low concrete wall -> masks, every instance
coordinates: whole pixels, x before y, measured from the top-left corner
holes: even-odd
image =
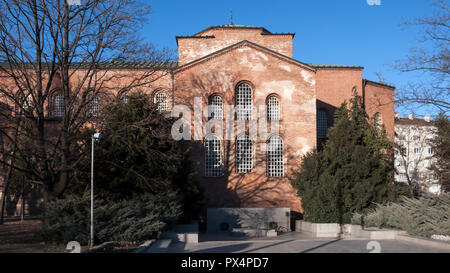
[[[264,229],[266,230],[271,229],[270,224],[272,222],[276,223],[278,227],[282,227],[286,229],[286,231],[290,231],[290,208],[207,208],[207,233],[215,233],[227,231],[229,232],[238,228],[260,229]],[[224,224],[228,226],[228,230],[221,230],[221,225]]]
[[[338,237],[340,232],[340,228],[339,224],[333,223],[314,223],[306,222],[302,220],[297,220],[296,223],[296,231],[299,232],[307,233],[312,234],[317,237],[329,238],[333,238]]]
[[[162,238],[165,239],[170,239],[175,242],[192,243],[198,243],[198,236],[199,232],[198,223],[193,223],[195,224],[184,224],[176,225],[171,231],[163,233]]]
[[[360,225],[356,225],[344,224],[342,232],[343,237],[348,238],[357,238],[375,240],[383,240],[396,239],[400,235],[406,235],[406,231],[397,230],[379,229],[371,228],[367,229],[363,229]],[[311,234],[316,237],[322,237],[335,238],[340,236],[341,229],[339,224],[335,223],[314,223],[306,222],[302,220],[298,220],[296,223],[296,232],[302,232]]]

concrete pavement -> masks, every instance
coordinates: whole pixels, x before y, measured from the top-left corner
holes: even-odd
[[[199,237],[199,244],[191,243],[185,243],[171,242],[169,245],[165,244],[165,248],[158,247],[156,243],[147,249],[146,253],[369,253],[373,251],[378,251],[381,253],[450,253],[450,248],[445,248],[426,246],[422,244],[415,243],[397,240],[380,240],[376,241],[361,239],[318,239],[304,234],[292,232],[280,236],[275,238],[237,238],[233,236],[219,235],[209,235],[205,234]]]

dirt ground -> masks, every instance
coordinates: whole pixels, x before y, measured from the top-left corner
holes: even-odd
[[[41,224],[41,220],[28,220],[22,221],[10,221],[6,222],[0,226],[0,253],[70,253],[70,250],[66,250],[66,246],[62,245],[45,243],[44,241],[37,232]],[[104,252],[109,253],[126,253],[131,252],[139,246],[131,245],[129,246],[119,246]],[[89,246],[81,246],[81,251],[87,250]]]
[[[37,235],[37,231],[41,224],[41,220],[25,220],[23,221],[10,221],[6,222],[0,226],[0,253],[66,253],[65,246],[53,244],[47,244]]]

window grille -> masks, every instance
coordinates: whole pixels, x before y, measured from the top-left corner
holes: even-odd
[[[327,134],[327,113],[323,110],[319,110],[317,113],[317,137],[321,139],[322,139],[326,138]]]
[[[157,109],[159,112],[163,112],[167,111],[167,97],[165,93],[163,92],[161,92],[156,95],[156,99]]]
[[[62,118],[64,114],[64,97],[62,94],[58,94],[54,96],[54,117],[58,118]]]
[[[267,103],[267,120],[272,121],[276,121],[280,120],[280,105],[279,100],[274,96],[272,96],[268,98]]]
[[[212,119],[222,120],[223,118],[223,102],[221,97],[219,96],[214,96],[210,98],[209,113],[209,117]]]
[[[253,163],[253,147],[252,142],[248,136],[246,135],[241,135],[237,138],[236,151],[237,156],[236,158],[237,168],[237,172],[240,173],[249,173],[252,171]]]
[[[277,136],[273,136],[268,140],[267,155],[268,169],[267,169],[269,178],[270,177],[280,177],[284,175],[283,149],[283,142],[281,137]]]
[[[91,117],[98,117],[99,113],[99,100],[98,96],[94,96],[91,101],[90,104],[90,106],[89,113]]]
[[[205,138],[205,176],[210,177],[217,177],[222,175],[222,171],[221,148],[221,140],[216,136],[210,135]]]
[[[245,83],[241,83],[237,88],[236,93],[236,108],[237,120],[251,120],[252,116],[252,91],[251,86]]]

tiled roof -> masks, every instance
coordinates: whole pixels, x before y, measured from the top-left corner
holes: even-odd
[[[224,25],[219,25],[211,26],[199,32],[194,35],[195,36],[204,32],[211,29],[223,28],[236,29],[262,29],[264,33],[271,34],[271,32],[266,29],[262,27],[254,26],[241,25],[231,24],[226,24]]]
[[[362,69],[365,67],[359,66],[345,65],[327,64],[307,64],[315,68],[351,68]]]
[[[427,120],[416,118],[411,119],[409,118],[396,118],[395,121],[395,125],[407,125],[426,126],[432,126],[434,125],[434,121],[430,120],[430,122],[425,121]]]
[[[372,81],[370,80],[364,79],[365,82],[366,80],[366,82],[374,84],[383,86],[388,87],[394,89],[397,87],[390,85],[386,83]]]
[[[99,69],[159,69],[163,70],[168,69],[174,69],[178,66],[178,62],[153,62],[144,61],[140,62],[132,62],[100,63],[97,64]],[[70,64],[72,68],[80,69],[84,69],[90,67],[92,63],[79,63],[75,62]],[[0,63],[0,67],[5,68],[5,69],[9,68],[9,64],[4,62]],[[44,67],[52,65],[50,64],[43,64]],[[29,65],[31,69],[31,64],[29,64]]]

